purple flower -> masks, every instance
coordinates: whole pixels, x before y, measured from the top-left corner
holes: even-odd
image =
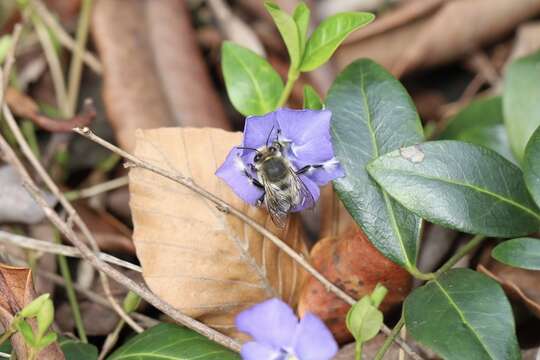
[[[344,176],[344,171],[334,155],[330,134],[331,111],[325,111],[280,109],[263,116],[252,116],[247,118],[245,123],[243,143],[239,146],[232,149],[224,162],[216,172],[217,176],[224,180],[240,198],[253,205],[265,204],[270,212],[277,211],[280,216],[292,211],[299,211],[313,206],[320,196],[319,187],[336,178]]]
[[[276,298],[258,304],[240,313],[236,318],[237,329],[252,336],[253,341],[245,343],[241,350],[243,360],[329,360],[337,353],[338,348],[337,344],[329,330],[320,319],[311,313],[306,313],[299,322],[289,305]]]

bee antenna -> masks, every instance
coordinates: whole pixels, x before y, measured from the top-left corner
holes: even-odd
[[[268,135],[266,142],[266,143],[267,148],[269,144],[269,140],[272,133],[274,129],[275,125],[274,123]]]
[[[248,147],[242,147],[238,146],[235,148],[242,150],[249,150],[254,151],[258,153],[260,153],[260,151],[254,148]]]

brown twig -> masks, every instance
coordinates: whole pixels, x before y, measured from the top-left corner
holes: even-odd
[[[215,195],[206,190],[198,185],[190,178],[177,173],[170,172],[166,170],[144,161],[97,136],[89,128],[75,128],[73,131],[104,147],[128,160],[127,167],[136,167],[148,170],[167,178],[184,186],[215,204],[218,209],[225,213],[233,215],[273,242],[277,247],[289,256],[301,266],[310,274],[323,284],[327,291],[331,292],[350,305],[356,304],[356,300],[341,289],[331,282],[308,262],[305,258],[268,230],[253,219]],[[417,360],[422,359],[405,342],[398,338],[394,339],[405,351],[408,355]],[[388,335],[392,331],[383,324],[382,332]]]
[[[58,119],[46,116],[39,112],[39,106],[28,96],[9,86],[6,91],[5,101],[13,112],[15,114],[29,119],[39,127],[50,132],[71,132],[73,127],[88,126],[96,115],[96,111],[92,101],[88,99],[85,101],[82,112],[68,119]]]
[[[82,258],[80,251],[75,247],[53,243],[48,241],[40,240],[20,235],[14,234],[0,230],[0,243],[5,243],[14,245],[22,248],[71,257]],[[128,269],[141,273],[142,271],[141,267],[103,252],[100,252],[96,255],[102,260],[109,263]]]

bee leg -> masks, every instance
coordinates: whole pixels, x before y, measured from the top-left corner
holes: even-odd
[[[249,179],[252,184],[259,188],[264,189],[264,186],[256,179],[250,174],[246,171],[244,171],[245,176]]]
[[[323,167],[323,165],[322,164],[318,164],[316,165],[307,165],[296,171],[296,174],[299,175],[303,174],[313,169],[315,169]]]

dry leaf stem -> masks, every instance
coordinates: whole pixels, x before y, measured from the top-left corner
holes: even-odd
[[[80,258],[82,257],[80,252],[76,247],[65,245],[57,244],[20,235],[14,234],[0,230],[0,243],[4,243],[14,245],[23,248],[42,252],[71,257]],[[141,273],[142,271],[141,267],[103,252],[100,252],[96,255],[103,261],[131,270]]]
[[[350,305],[356,304],[356,300],[330,281],[310,264],[305,258],[294,250],[271,232],[247,215],[231,206],[226,202],[220,198],[197,185],[192,179],[177,173],[170,172],[166,170],[144,161],[106,141],[93,133],[88,127],[72,129],[79,134],[117,154],[129,161],[126,165],[128,167],[136,167],[148,170],[167,178],[184,186],[210,201],[214,203],[219,210],[225,213],[233,215],[273,242],[277,247],[288,255],[308,272],[323,284],[326,290],[335,294],[341,299]],[[393,340],[401,347],[403,348],[408,355],[417,360],[422,359],[402,339],[394,338]],[[391,330],[383,324],[382,332],[390,336]]]

